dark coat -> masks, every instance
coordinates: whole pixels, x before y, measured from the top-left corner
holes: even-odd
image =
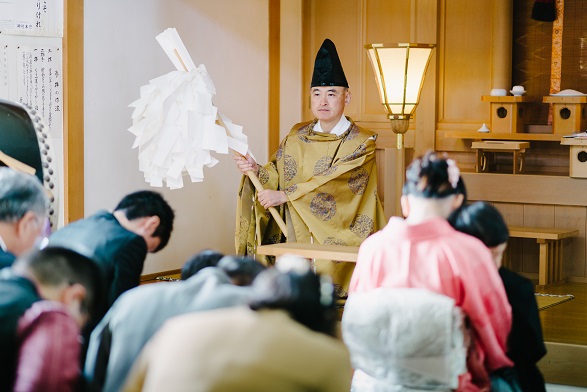
[[[504,285],[508,299],[512,308],[512,327],[508,342],[508,357],[513,361],[523,391],[532,392],[545,392],[545,386],[544,379],[536,364],[546,353],[534,290],[534,285],[530,280],[514,272],[502,267],[498,270]]]
[[[4,250],[0,247],[0,269],[11,266],[15,260],[16,259],[15,255],[9,252]]]
[[[67,225],[53,233],[49,238],[49,246],[61,246],[78,252],[94,260],[99,266],[104,276],[108,295],[107,302],[108,308],[123,292],[139,285],[144,263],[147,253],[147,245],[144,238],[128,230],[121,225],[112,213],[101,211],[94,215]]]
[[[18,355],[17,332],[17,325],[20,318],[29,307],[35,302],[40,300],[37,290],[32,282],[26,278],[14,275],[11,270],[7,269],[0,274],[0,391],[5,391],[12,390],[12,385],[15,379]]]

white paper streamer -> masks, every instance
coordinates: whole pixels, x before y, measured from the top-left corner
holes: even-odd
[[[164,183],[171,189],[183,188],[183,175],[188,174],[192,182],[201,182],[204,178],[204,166],[211,167],[219,162],[210,153],[227,154],[231,148],[244,156],[248,151],[247,137],[243,132],[243,127],[235,124],[228,118],[220,114],[211,101],[217,91],[203,64],[196,67],[175,29],[171,28],[155,37],[173,63],[177,70],[151,80],[140,88],[140,98],[129,105],[134,108],[132,116],[133,124],[128,130],[136,136],[133,147],[139,150],[139,170],[143,172],[145,179],[151,186],[162,187]],[[224,122],[225,128],[216,123],[217,116]]]

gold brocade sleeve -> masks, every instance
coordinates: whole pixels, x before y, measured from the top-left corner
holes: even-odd
[[[240,255],[255,255],[256,245],[281,242],[281,231],[270,215],[258,202],[256,198],[256,191],[253,184],[247,176],[243,175],[239,189],[237,204],[235,243],[236,253]],[[260,167],[258,177],[260,182],[265,189],[270,189],[277,190],[279,179],[277,170],[274,160],[272,156],[272,160],[264,166]],[[284,219],[284,207],[276,207]]]

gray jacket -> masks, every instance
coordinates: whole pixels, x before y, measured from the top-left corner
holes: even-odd
[[[169,318],[187,313],[209,310],[245,304],[249,301],[251,291],[250,287],[240,287],[232,285],[228,276],[221,270],[215,267],[207,267],[185,281],[169,283],[165,282],[140,286],[123,294],[114,304],[92,333],[85,363],[84,375],[92,390],[117,391],[121,389],[132,365],[146,343]]]

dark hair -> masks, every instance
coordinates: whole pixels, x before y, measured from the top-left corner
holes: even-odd
[[[460,194],[463,195],[463,201],[462,206],[466,205],[468,198],[467,190],[463,179],[460,175],[457,183],[456,190],[456,194]]]
[[[259,273],[265,270],[265,266],[253,258],[245,256],[240,256],[226,255],[218,263],[218,268],[222,269],[231,279],[235,285],[242,286],[250,286]]]
[[[453,217],[449,218],[449,223],[457,230],[475,237],[482,241],[488,247],[494,247],[507,242],[509,237],[509,231],[507,225],[499,211],[490,204],[483,202],[477,202],[464,207]]]
[[[169,205],[159,193],[152,191],[145,190],[135,192],[127,195],[121,200],[115,208],[115,211],[122,211],[128,220],[132,220],[145,217],[158,216],[161,221],[155,231],[152,236],[160,238],[160,245],[153,251],[156,252],[164,248],[168,242],[173,229],[174,213],[172,209]]]
[[[461,205],[451,213],[447,219],[449,220],[453,220],[467,204],[468,199],[466,187],[463,179],[460,175],[456,188],[456,195],[462,195],[463,199]]]
[[[334,301],[334,291],[331,281],[327,278],[322,278],[311,271],[302,273],[293,271],[285,272],[280,272],[275,268],[269,268],[259,274],[253,283],[253,299],[249,305],[252,310],[271,309],[279,309],[287,311],[293,319],[312,330],[334,336],[334,328],[336,317]]]
[[[192,256],[184,263],[181,272],[181,280],[186,280],[201,270],[207,267],[213,267],[217,266],[219,260],[225,256],[222,253],[214,250],[204,250]]]
[[[432,151],[428,151],[424,155],[417,158],[410,164],[406,171],[406,179],[402,191],[404,195],[410,194],[426,198],[442,198],[459,193],[458,187],[458,180],[460,176],[455,179],[451,179],[449,175],[451,171],[449,168],[454,167],[455,173],[454,175],[458,175],[458,169],[453,161]],[[457,181],[454,185],[450,181]]]
[[[35,250],[26,254],[18,259],[15,263],[14,268],[18,270],[22,268],[32,274],[41,285],[52,287],[63,285],[81,284],[86,290],[86,295],[85,300],[82,304],[82,310],[87,312],[91,319],[103,312],[104,288],[104,283],[102,274],[96,263],[90,259],[74,251],[65,248],[52,246],[48,246],[40,250]]]

